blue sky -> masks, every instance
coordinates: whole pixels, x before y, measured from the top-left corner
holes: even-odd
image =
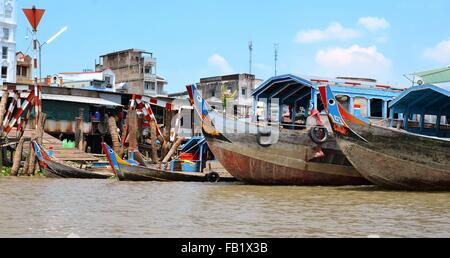
[[[153,52],[158,60],[158,74],[170,81],[167,90],[171,92],[182,91],[187,84],[198,82],[199,78],[235,72],[249,72],[248,41],[254,41],[254,72],[260,79],[267,79],[274,75],[274,43],[279,43],[279,74],[292,73],[321,76],[363,76],[377,78],[380,82],[407,84],[402,74],[450,65],[450,0],[438,0],[354,1],[348,0],[332,1],[272,0],[131,0],[127,1],[111,0],[79,0],[75,1],[43,0],[28,1],[18,0],[19,8],[30,7],[34,4],[47,10],[39,28],[39,37],[43,42],[64,26],[68,26],[69,30],[43,50],[43,74],[54,74],[59,72],[78,71],[88,68],[93,69],[95,60],[101,55],[113,51],[131,48],[138,48]],[[26,40],[28,23],[20,10],[18,16],[17,49],[32,54],[30,39]]]

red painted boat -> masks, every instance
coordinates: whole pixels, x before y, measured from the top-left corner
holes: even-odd
[[[293,130],[281,129],[276,126],[264,126],[248,121],[239,120],[208,108],[206,103],[200,95],[195,86],[188,86],[188,91],[197,116],[201,118],[203,131],[212,152],[230,174],[240,180],[250,184],[267,185],[330,186],[361,185],[371,184],[357,172],[339,149],[334,138],[321,126],[300,130]],[[318,139],[323,141],[318,143]]]

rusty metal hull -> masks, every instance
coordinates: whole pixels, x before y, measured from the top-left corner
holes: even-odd
[[[207,137],[208,143],[212,151],[216,157],[230,174],[239,180],[250,184],[263,185],[286,185],[309,186],[335,186],[358,185],[369,185],[371,183],[365,179],[350,165],[348,165],[346,159],[340,151],[330,149],[324,150],[327,154],[322,160],[315,162],[307,162],[310,149],[313,147],[313,143],[309,146],[298,144],[283,142],[278,143],[268,147],[261,147],[256,142],[256,136],[248,135],[235,136],[227,135],[227,137],[232,138],[232,143],[223,141],[209,137]]]
[[[338,141],[339,145],[350,161],[363,176],[375,184],[389,189],[419,191],[446,191],[450,190],[450,141],[443,139],[427,137],[411,134],[404,132],[376,126],[363,126],[347,121],[348,124],[352,130],[368,141],[366,142],[351,137],[343,136],[339,136]]]

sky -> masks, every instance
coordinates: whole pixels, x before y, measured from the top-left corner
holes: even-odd
[[[44,75],[93,69],[100,55],[119,50],[137,48],[152,52],[158,61],[157,74],[166,78],[169,83],[166,91],[171,92],[185,91],[185,85],[199,82],[199,78],[235,73],[248,73],[250,69],[248,43],[253,40],[253,73],[263,81],[275,75],[274,44],[279,44],[278,74],[297,74],[329,77],[342,76],[354,76],[376,78],[379,82],[410,86],[403,74],[450,66],[450,0],[378,0],[370,1],[342,0],[338,1],[270,0],[92,0],[63,1],[59,0],[17,0],[19,9],[36,6],[47,10],[38,29],[38,38],[43,42],[66,25],[69,29],[49,45],[44,47],[42,53],[42,70]],[[17,49],[32,55],[31,36],[28,23],[21,10],[18,10]]]

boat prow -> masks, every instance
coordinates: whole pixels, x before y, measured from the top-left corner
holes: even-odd
[[[84,179],[107,179],[113,176],[112,172],[106,171],[90,171],[82,169],[72,167],[64,164],[56,160],[49,156],[47,152],[36,141],[32,141],[32,145],[38,159],[39,164],[44,173],[45,176],[51,178],[61,178]]]
[[[450,190],[450,141],[446,139],[424,136],[390,129],[365,123],[352,115],[342,108],[336,100],[330,86],[321,86],[320,90],[325,107],[328,113],[337,137],[337,141],[341,149],[356,169],[366,178],[375,184],[386,188],[402,190],[423,191],[445,191]]]

